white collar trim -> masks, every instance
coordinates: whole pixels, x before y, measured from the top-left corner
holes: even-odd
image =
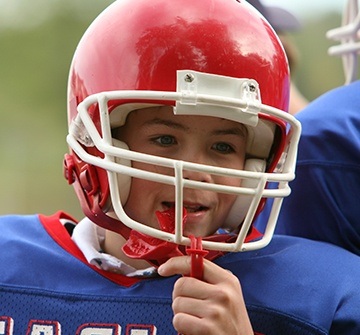
[[[79,222],[73,230],[72,239],[82,252],[87,260],[89,264],[93,265],[100,269],[125,275],[129,277],[133,277],[137,276],[144,277],[150,277],[157,273],[154,267],[138,270],[115,257],[109,254],[103,253],[101,249],[101,244],[105,238],[105,229],[95,224],[89,219],[86,217]]]

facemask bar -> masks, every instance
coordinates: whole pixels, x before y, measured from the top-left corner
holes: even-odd
[[[286,160],[281,173],[261,173],[223,168],[181,161],[134,152],[113,146],[108,107],[108,101],[126,99],[152,101],[169,101],[184,102],[184,97],[184,92],[125,91],[118,91],[106,92],[90,96],[83,101],[78,107],[79,113],[70,128],[70,132],[67,138],[68,144],[83,161],[107,170],[113,208],[120,221],[130,228],[160,239],[184,245],[190,245],[190,239],[182,235],[183,188],[191,188],[238,195],[246,195],[252,197],[250,207],[235,242],[231,243],[214,242],[203,240],[203,247],[210,250],[235,251],[241,251],[258,249],[263,247],[269,243],[273,234],[282,199],[290,193],[288,182],[294,178],[294,172],[298,140],[300,135],[300,123],[289,114],[271,107],[263,105],[252,98],[242,99],[199,93],[192,90],[192,96],[189,104],[188,93],[185,93],[185,98],[187,107],[182,110],[182,114],[208,115],[206,111],[215,105],[217,109],[231,110],[231,119],[242,123],[246,122],[254,124],[254,120],[258,123],[258,115],[260,111],[277,118],[285,120],[290,126],[290,133]],[[133,177],[175,186],[175,234],[149,227],[128,217],[122,206],[122,200],[119,192],[117,174],[121,173]],[[262,197],[275,198],[269,224],[262,239],[257,241],[244,242],[251,225],[257,208]],[[242,179],[252,179],[257,181],[257,187],[236,187],[224,185],[210,184],[184,179],[182,175],[184,170],[201,171],[216,175],[230,176]],[[117,163],[115,157],[132,161],[142,162],[170,168],[174,171],[174,175],[165,175],[137,169]],[[101,123],[101,136],[96,128],[88,112],[89,108],[98,103]],[[80,143],[95,147],[104,154],[104,158],[94,156],[89,154]],[[279,189],[266,189],[266,182],[279,182]],[[249,110],[252,116],[249,121]]]
[[[332,29],[327,32],[326,36],[330,39],[341,42],[341,44],[330,47],[328,51],[330,55],[342,56],[345,78],[345,84],[348,84],[354,81],[358,78],[358,55],[360,48],[360,32],[360,15],[358,3],[358,0],[348,0],[344,8],[343,15],[342,26],[338,28]]]

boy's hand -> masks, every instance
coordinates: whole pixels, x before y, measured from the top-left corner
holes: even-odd
[[[180,334],[191,335],[219,335],[224,334],[243,335],[254,335],[250,322],[245,305],[240,284],[237,278],[228,271],[205,259],[204,264],[203,281],[190,277],[191,261],[189,256],[181,256],[172,258],[159,267],[158,271],[161,276],[169,276],[177,274],[184,275],[175,282],[173,293],[173,304],[172,306],[174,314],[173,323],[174,327]]]

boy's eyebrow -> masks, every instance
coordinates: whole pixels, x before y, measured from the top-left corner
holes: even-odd
[[[216,129],[211,132],[211,135],[215,136],[216,135],[235,135],[240,136],[246,138],[247,136],[247,129],[243,124],[239,124],[238,128],[237,126],[233,127],[221,129]],[[176,129],[182,130],[186,132],[190,132],[190,127],[188,127],[183,124],[181,124],[171,120],[156,118],[155,118],[145,122],[144,125],[163,125]]]
[[[152,118],[154,119],[149,120],[144,123],[144,125],[163,125],[176,129],[180,129],[185,131],[189,131],[190,129],[190,128],[182,124],[170,120],[157,118]]]
[[[239,127],[234,127],[222,129],[214,130],[212,133],[212,135],[235,135],[246,138],[247,136],[247,129],[243,124],[239,124]]]

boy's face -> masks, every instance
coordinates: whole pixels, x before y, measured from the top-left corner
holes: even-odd
[[[125,125],[119,129],[117,137],[128,145],[131,150],[157,156],[203,164],[236,169],[243,169],[245,157],[246,135],[246,128],[241,124],[220,118],[200,116],[174,116],[172,107],[165,106],[144,109],[131,112],[128,117]],[[211,235],[223,225],[236,198],[234,195],[216,193],[212,191],[189,189],[184,189],[184,206],[187,211],[187,220],[184,229],[184,236],[191,234],[204,237]],[[167,210],[175,205],[174,186],[132,178],[130,193],[124,208],[128,216],[151,227],[159,228],[155,212]],[[183,178],[210,183],[239,186],[241,182],[238,178],[211,175],[204,172],[196,172],[184,171]],[[174,172],[168,168],[150,165],[145,163],[133,162],[133,167],[149,171],[153,171],[171,176]]]

